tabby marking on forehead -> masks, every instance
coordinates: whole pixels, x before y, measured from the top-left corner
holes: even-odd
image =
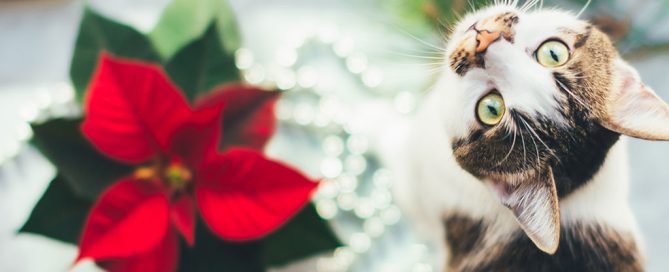
[[[472,48],[476,48],[480,42],[475,40],[465,39],[459,45],[455,51],[450,56],[450,66],[458,74],[462,76],[468,71],[473,68],[485,68],[485,63],[480,54],[475,52],[476,50],[472,51]],[[473,24],[471,28],[477,31],[490,31],[499,32],[504,39],[512,43],[514,42],[514,35],[513,26],[518,23],[519,17],[513,12],[506,12],[501,14],[485,18],[482,20]]]

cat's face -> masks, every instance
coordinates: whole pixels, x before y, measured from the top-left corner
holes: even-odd
[[[567,195],[592,178],[603,162],[609,149],[617,140],[621,133],[645,139],[669,140],[669,107],[641,82],[635,70],[623,61],[606,35],[588,23],[569,13],[552,10],[529,10],[509,5],[497,5],[474,13],[460,21],[450,37],[447,45],[445,70],[441,92],[447,92],[443,112],[446,128],[454,155],[461,167],[490,186],[502,203],[513,211],[521,227],[540,249],[549,253],[555,252],[559,238],[559,198]]]
[[[605,35],[584,22],[564,13],[552,11],[523,12],[511,7],[499,6],[477,12],[462,21],[453,35],[447,52],[449,69],[458,88],[452,92],[457,103],[451,107],[453,116],[461,116],[460,120],[454,120],[450,126],[455,154],[460,164],[475,175],[483,177],[500,173],[515,173],[532,171],[554,159],[556,150],[549,145],[577,129],[587,130],[593,121],[592,112],[585,106],[602,102],[603,95],[594,93],[608,89],[611,79],[609,71],[610,65],[617,54]],[[576,145],[585,139],[574,139]],[[571,146],[579,149],[587,146]],[[579,124],[580,120],[589,124]]]

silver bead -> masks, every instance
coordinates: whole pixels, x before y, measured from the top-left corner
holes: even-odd
[[[321,168],[321,173],[327,178],[335,178],[341,174],[342,172],[342,163],[338,158],[334,157],[327,157],[322,160],[320,170]]]
[[[239,48],[239,49],[235,51],[235,64],[238,69],[243,70],[251,68],[253,65],[255,60],[254,55],[249,49],[245,48]]]
[[[358,253],[364,253],[368,251],[370,249],[371,245],[371,240],[369,236],[364,233],[356,233],[352,234],[349,240],[349,245],[353,251],[353,252]]]
[[[338,210],[335,202],[329,199],[322,199],[317,201],[316,202],[316,210],[319,216],[324,219],[327,220],[333,219],[338,214]]]

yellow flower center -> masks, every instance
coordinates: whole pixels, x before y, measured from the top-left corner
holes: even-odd
[[[179,161],[173,161],[166,165],[165,164],[157,163],[153,165],[141,167],[136,169],[133,174],[135,178],[148,181],[155,180],[159,180],[163,182],[171,189],[175,191],[179,191],[185,189],[186,187],[192,179],[192,173],[188,167]]]
[[[188,183],[192,178],[192,174],[190,170],[181,163],[172,163],[167,167],[166,167],[163,174],[168,185],[173,188],[179,190],[185,188]]]
[[[147,180],[151,180],[157,178],[156,167],[141,167],[137,169],[136,169],[134,173],[134,177],[138,179]]]

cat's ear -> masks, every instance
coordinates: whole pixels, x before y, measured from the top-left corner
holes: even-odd
[[[557,193],[552,171],[549,167],[547,170],[537,172],[533,174],[512,178],[515,180],[497,181],[491,182],[493,190],[501,202],[511,210],[523,230],[533,243],[541,250],[549,254],[554,254],[558,248],[560,233],[560,214]]]
[[[636,70],[622,60],[619,59],[614,62],[612,71],[614,80],[612,88],[609,92],[605,102],[605,111],[601,117],[601,124],[605,127],[613,131],[630,136],[643,139],[654,140],[669,140],[669,107],[663,100],[658,97],[652,89],[642,83]]]

